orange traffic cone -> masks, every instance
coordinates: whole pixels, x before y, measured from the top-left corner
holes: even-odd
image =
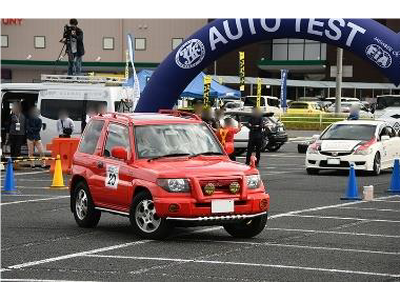
[[[51,184],[51,188],[66,188],[66,186],[64,184],[63,176],[62,171],[61,160],[60,155],[57,155],[56,161],[55,164],[55,168],[52,185]]]

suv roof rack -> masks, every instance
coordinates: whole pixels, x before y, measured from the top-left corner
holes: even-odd
[[[116,117],[124,118],[131,122],[132,122],[132,120],[131,116],[130,116],[125,113],[116,112],[112,112],[109,114],[111,114],[113,118],[118,118]]]
[[[157,113],[171,115],[176,117],[180,117],[188,119],[202,120],[200,117],[193,113],[188,112],[179,110],[165,109],[160,109]]]
[[[121,85],[126,82],[126,79],[121,77],[91,76],[85,75],[81,76],[63,75],[52,75],[42,74],[41,77],[41,81],[43,82],[62,83],[68,83],[91,84],[102,84],[117,85]]]

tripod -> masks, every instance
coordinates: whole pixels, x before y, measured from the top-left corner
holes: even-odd
[[[57,64],[60,60],[60,58],[62,54],[63,53],[66,46],[66,43],[63,43],[63,45],[59,54],[57,58],[54,63],[54,68],[53,73],[55,73]]]

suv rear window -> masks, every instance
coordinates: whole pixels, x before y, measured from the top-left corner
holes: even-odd
[[[93,154],[95,150],[104,124],[104,120],[91,120],[87,126],[86,126],[79,148],[79,152],[89,154]]]

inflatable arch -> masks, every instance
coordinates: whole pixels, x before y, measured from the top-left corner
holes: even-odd
[[[166,58],[159,66],[151,77],[142,94],[136,108],[137,112],[155,112],[162,108],[172,108],[182,92],[197,74],[221,56],[242,46],[268,39],[283,38],[297,38],[308,39],[334,45],[353,52],[371,63],[381,70],[392,83],[399,86],[400,80],[400,35],[381,24],[371,19],[347,19],[333,18],[331,19],[218,19],[206,25],[191,36],[172,52]]]

